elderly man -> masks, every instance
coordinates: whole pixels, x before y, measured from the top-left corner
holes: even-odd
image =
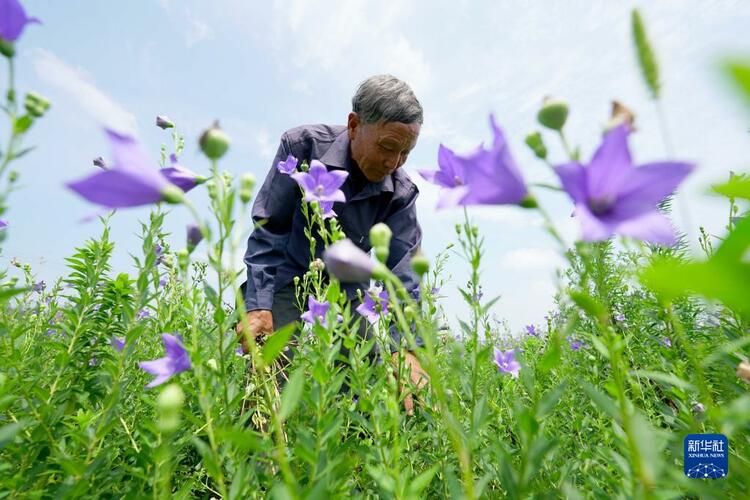
[[[284,133],[270,170],[254,202],[252,216],[256,226],[249,238],[245,260],[247,267],[247,282],[242,286],[251,336],[271,335],[274,330],[299,319],[301,311],[296,307],[294,278],[307,272],[310,262],[309,242],[304,232],[305,219],[301,211],[301,192],[294,180],[277,169],[278,164],[292,155],[300,161],[320,160],[329,170],[344,170],[349,174],[342,188],[347,201],[334,203],[333,209],[344,233],[364,251],[370,251],[369,230],[375,223],[384,222],[393,232],[387,265],[414,295],[418,294],[419,280],[410,268],[410,260],[421,244],[421,230],[417,221],[415,204],[419,191],[401,167],[416,144],[423,119],[423,108],[407,83],[389,75],[376,75],[361,83],[352,99],[352,112],[348,114],[347,126],[307,125],[294,128]],[[414,383],[422,386],[424,373],[417,360],[410,352],[405,358]],[[369,287],[369,283],[343,286],[350,301],[356,297],[356,290]],[[363,318],[359,335],[367,338],[371,335]],[[398,344],[399,335],[394,326],[390,334]],[[411,413],[412,399],[406,398],[406,409]],[[315,247],[319,257],[324,246],[319,242]],[[392,347],[392,358],[397,359],[396,349]]]

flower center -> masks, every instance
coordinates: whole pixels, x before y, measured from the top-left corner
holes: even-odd
[[[600,198],[590,198],[588,202],[589,207],[592,213],[596,215],[600,215],[604,214],[609,211],[614,201],[613,197],[602,197]]]
[[[314,190],[315,194],[319,196],[323,194],[325,190],[323,186],[323,185],[320,184],[316,186]]]
[[[464,185],[464,181],[458,176],[456,174],[453,179],[455,186],[460,186]]]

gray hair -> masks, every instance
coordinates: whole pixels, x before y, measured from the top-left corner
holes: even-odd
[[[408,84],[389,74],[374,75],[360,83],[352,99],[352,111],[358,114],[364,124],[381,123],[379,122],[423,123],[423,107]]]

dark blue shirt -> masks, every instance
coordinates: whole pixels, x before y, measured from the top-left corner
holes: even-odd
[[[256,197],[252,210],[252,218],[256,226],[249,238],[244,260],[247,266],[247,283],[245,291],[245,310],[272,309],[274,292],[279,290],[307,271],[311,258],[310,245],[304,231],[306,224],[301,208],[301,189],[291,177],[278,171],[277,164],[291,154],[301,162],[317,159],[329,169],[345,170],[350,174],[341,188],[346,197],[346,202],[333,204],[333,209],[344,233],[362,250],[370,252],[369,230],[376,223],[383,222],[389,226],[393,233],[387,265],[403,282],[407,290],[418,297],[419,279],[411,269],[410,260],[421,244],[422,234],[416,215],[416,202],[418,190],[405,171],[400,168],[380,182],[369,182],[351,158],[347,130],[344,126],[321,125],[298,126],[282,134],[279,148],[266,178]],[[353,299],[357,289],[367,289],[369,282],[343,285],[349,299]],[[319,239],[316,245],[316,257],[320,257],[324,249]]]

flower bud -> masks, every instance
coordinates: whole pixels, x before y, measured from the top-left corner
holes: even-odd
[[[36,118],[42,117],[51,105],[50,101],[42,96],[33,92],[29,92],[25,97],[24,102],[24,106],[29,115]]]
[[[218,372],[218,367],[216,359],[212,358],[211,358],[206,361],[207,366],[214,372]]]
[[[747,383],[750,383],[750,365],[747,361],[743,361],[738,365],[737,372],[737,376]]]
[[[563,127],[567,119],[568,113],[568,106],[566,102],[561,100],[555,99],[545,98],[542,107],[538,113],[537,118],[540,124],[550,129],[560,131]]]
[[[106,171],[107,167],[105,160],[100,156],[93,159],[93,165]]]
[[[385,247],[386,249],[389,247],[392,233],[389,227],[385,224],[381,222],[376,224],[370,229],[369,236],[370,242],[373,247]]]
[[[693,401],[691,408],[693,412],[693,413],[698,414],[703,413],[705,412],[705,408],[703,404],[698,402]]]
[[[230,142],[229,138],[219,127],[218,121],[215,121],[213,125],[202,134],[199,140],[200,147],[206,156],[210,159],[215,160],[220,158],[225,154],[228,149]]]
[[[536,199],[531,195],[527,195],[519,204],[522,208],[536,208],[538,207],[538,203]]]
[[[178,262],[178,264],[181,270],[186,270],[188,266],[189,262],[189,254],[188,250],[184,249],[182,249],[177,252]]]
[[[251,173],[245,173],[240,178],[240,185],[241,189],[244,189],[252,191],[256,183],[256,176]]]
[[[377,246],[379,247],[375,247],[375,255],[378,261],[382,263],[386,262],[389,255],[389,248],[384,246]]]
[[[196,224],[189,224],[187,227],[187,247],[188,253],[192,253],[196,246],[201,242],[204,237],[200,227]]]
[[[211,180],[206,182],[206,188],[210,199],[214,200],[217,198],[218,194],[218,189],[215,180]]]
[[[414,271],[421,277],[429,271],[429,261],[420,250],[411,260],[411,266]]]
[[[537,131],[526,136],[525,142],[538,158],[542,159],[546,159],[547,155],[547,150],[542,138],[541,134]]]
[[[156,117],[156,126],[162,129],[174,128],[175,125],[174,125],[173,121],[166,116],[162,115],[160,115]]]
[[[177,430],[180,424],[180,412],[184,403],[184,392],[178,384],[170,384],[161,392],[157,398],[157,408],[159,412],[159,418],[157,422],[158,429],[166,433],[171,433]]]
[[[184,197],[184,193],[181,189],[176,186],[170,184],[162,189],[162,198],[165,202],[173,204],[177,204],[182,203]]]
[[[626,124],[631,132],[635,130],[634,121],[635,117],[632,111],[616,100],[612,102],[612,108],[610,120],[605,126],[605,133],[622,124]]]
[[[15,183],[18,179],[20,175],[18,171],[14,170],[9,171],[8,180],[10,184]]]
[[[321,259],[317,258],[316,259],[310,262],[309,268],[311,271],[318,272],[324,270],[325,266],[324,262]]]
[[[15,53],[15,48],[13,43],[5,40],[0,39],[0,54],[10,59],[14,57]]]
[[[299,276],[295,276],[293,279],[293,282],[294,284],[296,288],[299,284],[300,279]]]
[[[248,189],[240,189],[239,194],[240,200],[245,204],[249,203],[251,200],[253,195],[252,190]]]

